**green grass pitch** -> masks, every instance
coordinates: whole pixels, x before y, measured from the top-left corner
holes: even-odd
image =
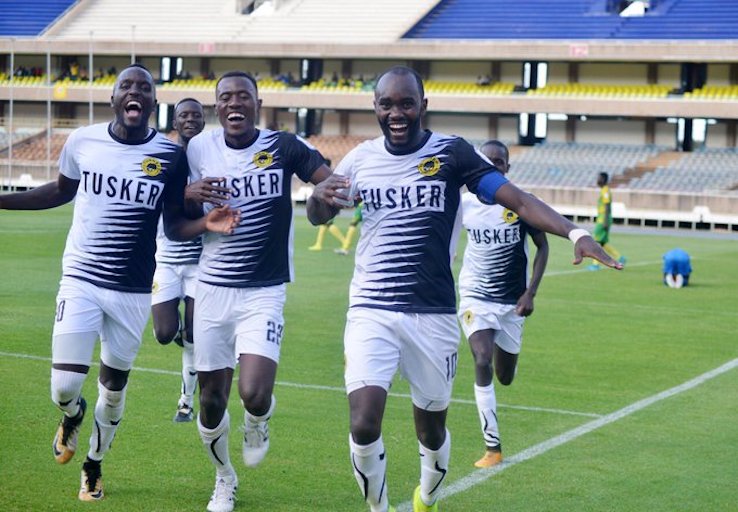
[[[626,270],[591,272],[571,265],[572,249],[569,241],[551,238],[551,259],[537,298],[535,312],[526,323],[518,373],[511,387],[497,386],[501,432],[506,463],[491,473],[476,472],[471,465],[484,451],[473,401],[471,356],[464,340],[460,347],[459,366],[449,418],[452,441],[451,466],[440,511],[734,511],[738,503],[738,369],[738,243],[736,237],[710,237],[667,231],[658,234],[616,230],[611,242],[629,257]],[[126,413],[113,446],[102,465],[106,499],[94,505],[77,501],[80,467],[89,442],[91,414],[82,427],[79,452],[68,466],[54,463],[50,446],[59,415],[49,398],[50,336],[63,247],[72,211],[68,205],[48,212],[0,212],[0,506],[4,511],[203,511],[212,490],[214,475],[194,425],[171,422],[179,392],[180,355],[177,346],[158,346],[149,328],[130,380]],[[236,511],[367,511],[354,480],[348,455],[348,407],[342,388],[342,337],[353,258],[332,253],[339,244],[327,234],[323,252],[308,252],[317,232],[298,209],[295,221],[295,282],[288,287],[285,336],[276,392],[279,404],[271,424],[272,450],[259,468],[247,469],[240,460],[241,409],[235,390],[231,398],[231,454],[240,479]],[[396,381],[389,400],[384,425],[390,500],[405,512],[418,478],[419,464],[406,382]],[[689,288],[674,291],[661,284],[661,254],[678,245],[692,254],[694,271]],[[89,404],[94,404],[96,367],[84,387]],[[351,217],[345,213],[336,224],[345,230]]]

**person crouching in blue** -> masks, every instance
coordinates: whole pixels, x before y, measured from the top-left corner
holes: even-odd
[[[687,252],[679,248],[674,248],[663,255],[663,278],[664,284],[672,288],[681,288],[688,285],[689,279],[692,269],[690,261],[690,257]]]

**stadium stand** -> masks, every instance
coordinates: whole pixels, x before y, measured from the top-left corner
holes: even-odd
[[[2,12],[0,18],[0,36],[35,36],[39,35],[58,18],[62,16],[77,0],[3,0],[1,6]]]
[[[292,0],[266,3],[249,15],[237,14],[233,0],[160,0],[153,2],[146,0],[98,0],[87,4],[71,19],[65,20],[48,34],[60,39],[88,39],[91,33],[104,34],[107,39],[128,40],[132,38],[151,39],[153,33],[160,41],[193,41],[192,31],[180,29],[197,19],[197,41],[271,41],[304,43],[309,42],[390,42],[396,40],[416,21],[419,12],[427,12],[438,0],[372,0],[372,9],[367,9],[364,0],[342,0],[338,9],[335,0]],[[135,23],[123,23],[130,12],[146,12],[148,16],[136,18]]]
[[[646,190],[707,193],[717,191],[738,196],[738,152],[734,149],[723,149],[721,150],[704,150],[682,155],[679,159],[664,167],[659,167],[653,172],[631,180],[628,184],[629,189]]]
[[[738,4],[733,0],[661,0],[655,8],[647,12],[645,16],[628,18],[617,28],[612,37],[620,39],[736,39],[738,23]]]
[[[442,0],[433,10],[403,36],[410,39],[647,39],[735,39],[738,22],[738,5],[732,0],[662,0],[642,17],[620,17],[617,13],[607,12],[604,2],[581,0],[571,0],[564,2],[554,2],[547,0],[519,0],[512,4],[503,0],[488,0],[484,2],[473,0]]]
[[[706,219],[705,212],[733,215],[725,225],[738,232],[738,207],[732,157],[738,137],[738,33],[734,2],[714,0],[654,0],[643,18],[624,18],[612,13],[611,0],[518,0],[511,9],[503,0],[374,0],[369,10],[363,0],[316,0],[265,0],[249,15],[237,13],[237,0],[128,0],[67,1],[66,14],[36,37],[0,41],[0,126],[13,131],[13,163],[7,161],[8,136],[0,136],[0,166],[9,169],[0,185],[23,186],[45,180],[55,172],[57,153],[67,133],[61,129],[106,120],[114,72],[135,58],[161,79],[164,58],[176,59],[184,72],[158,86],[158,100],[170,106],[186,94],[205,103],[209,127],[217,125],[211,108],[215,79],[226,70],[240,68],[258,75],[263,107],[261,124],[303,133],[305,114],[313,111],[316,123],[304,134],[335,166],[354,145],[378,133],[371,105],[371,92],[377,73],[396,63],[409,63],[422,74],[430,103],[427,125],[433,130],[461,134],[477,145],[486,137],[504,140],[512,149],[512,179],[572,216],[592,216],[597,171],[608,172],[622,202],[616,212],[651,211],[659,218]],[[542,143],[522,139],[522,121],[534,112],[548,121]],[[523,85],[524,67],[546,62],[548,83],[535,90]],[[692,119],[699,120],[704,132],[689,155],[677,132]],[[19,138],[19,128],[46,126],[46,102],[51,100],[53,134],[49,139],[41,128]],[[65,73],[74,60],[95,70],[94,82]],[[652,31],[654,39],[635,38],[636,28],[651,24],[664,28]],[[3,1],[0,18],[5,15],[5,3],[27,6],[26,15],[42,2]],[[690,15],[696,21],[694,34],[683,33]],[[295,196],[304,199],[310,190],[295,183]],[[306,66],[313,65],[319,79],[303,77]],[[160,111],[155,118],[162,130],[170,128]],[[129,24],[130,12],[147,12]],[[716,29],[709,34],[700,30],[702,22]],[[51,47],[51,69],[46,69],[46,53]],[[689,83],[688,74],[696,71],[698,79]],[[47,72],[55,82],[47,87]]]
[[[640,163],[667,149],[662,147],[609,144],[548,143],[526,148],[516,154],[509,176],[513,181],[522,185],[565,187],[594,187],[597,174],[602,171],[608,173],[612,179],[622,175]]]
[[[548,84],[542,88],[527,90],[527,94],[533,96],[591,97],[628,98],[666,98],[674,88],[664,84],[648,84],[644,85],[624,84],[602,84],[580,83],[567,83],[565,84]]]
[[[403,36],[409,39],[539,39],[549,38],[588,39],[609,38],[625,19],[604,12],[604,5],[601,12],[592,13],[593,2],[584,0],[572,0],[564,2],[553,2],[546,0],[518,0],[514,4],[501,0],[489,0],[482,2],[471,0],[443,0],[426,16]]]

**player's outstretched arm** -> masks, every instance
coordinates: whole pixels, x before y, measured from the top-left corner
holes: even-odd
[[[579,228],[570,221],[559,214],[546,204],[532,195],[524,192],[511,183],[507,182],[498,188],[494,198],[496,202],[514,211],[527,223],[543,231],[563,237],[569,237],[575,244],[575,253],[574,264],[580,264],[585,257],[591,257],[612,268],[619,269],[623,268],[622,264],[616,261],[605,252],[585,230]]]
[[[349,198],[345,193],[350,187],[350,181],[344,176],[330,173],[317,183],[312,193],[307,202],[307,214],[308,218],[313,225],[319,225],[324,224],[336,216],[341,208],[350,207],[354,206],[353,198]]]
[[[28,191],[2,195],[0,195],[0,209],[17,210],[40,210],[53,208],[67,203],[75,197],[79,184],[79,180],[73,180],[59,173],[57,181],[47,183]]]

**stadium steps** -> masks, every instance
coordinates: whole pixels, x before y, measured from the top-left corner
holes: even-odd
[[[383,43],[394,42],[424,14],[434,6],[438,0],[372,0],[370,10],[365,0],[294,0],[279,2],[276,8],[259,8],[250,15],[236,14],[234,0],[158,0],[154,2],[147,0],[96,0],[85,5],[48,34],[59,39],[89,39],[92,32],[95,39],[130,41],[135,32],[135,39],[148,40],[154,37],[158,41],[244,42],[275,43]],[[145,12],[146,16],[130,20],[130,12]]]
[[[626,170],[623,174],[613,177],[611,184],[613,188],[626,186],[634,179],[639,178],[649,173],[653,172],[660,167],[667,167],[672,163],[680,159],[684,154],[679,152],[669,151],[664,151],[653,156],[644,161],[638,163],[633,167]]]

